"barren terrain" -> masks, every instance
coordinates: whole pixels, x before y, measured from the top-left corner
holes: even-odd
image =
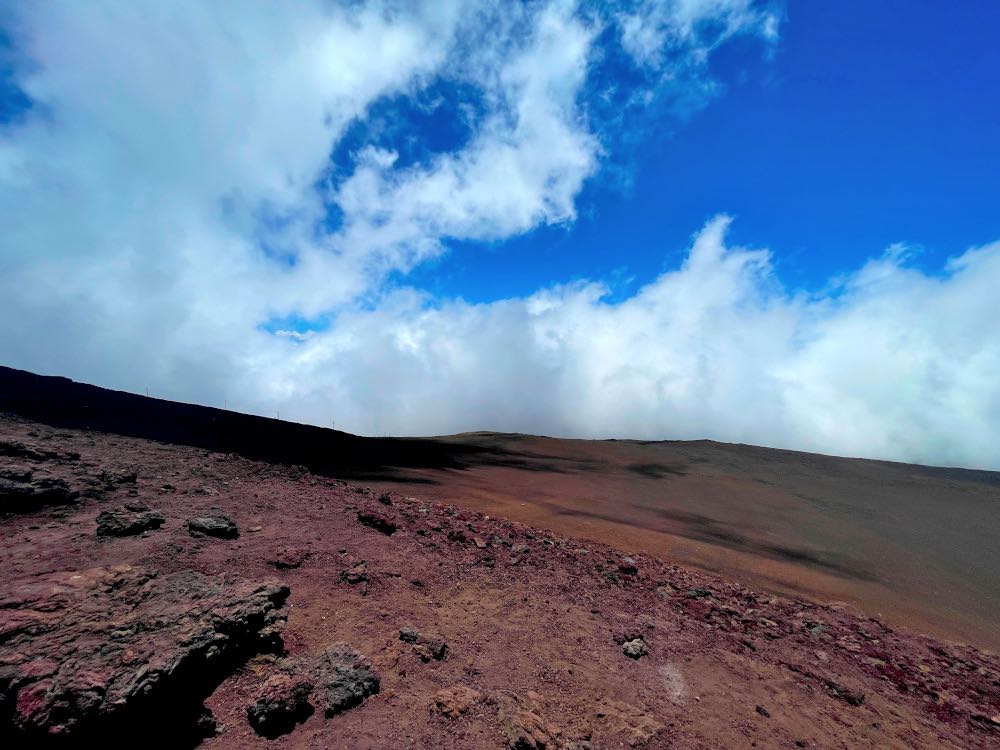
[[[45,402],[74,427],[54,426],[52,416],[3,416],[0,422],[0,570],[0,741],[6,747],[78,746],[98,740],[106,746],[326,748],[610,748],[820,747],[985,748],[1000,744],[1000,659],[989,652],[928,637],[842,604],[824,605],[806,596],[783,596],[685,565],[665,552],[653,556],[637,522],[647,508],[590,528],[554,525],[589,520],[585,514],[560,511],[584,498],[567,490],[547,507],[516,478],[558,476],[567,488],[595,472],[552,457],[545,440],[483,436],[413,443],[409,460],[396,444],[393,465],[326,456],[348,482],[292,462],[263,461],[195,444],[225,438],[214,419],[249,419],[214,411],[208,421],[193,407],[132,401],[94,391]],[[694,520],[659,514],[677,525],[659,533],[664,539],[791,566],[781,570],[863,570],[843,529],[820,538],[844,556],[803,560],[760,544],[760,522],[751,509],[731,522],[750,530],[725,543],[678,533]],[[644,482],[695,481],[698,453],[672,462],[662,452],[639,463],[632,452],[664,448],[626,443],[620,461]],[[491,474],[508,482],[502,502],[471,491],[462,504],[436,501],[435,494],[456,489],[441,479],[447,474],[483,483]],[[262,430],[237,432],[243,454],[293,449],[318,467],[323,452],[269,441]],[[189,429],[187,439],[165,442],[122,434],[126,429]],[[41,408],[24,387],[6,404],[22,412]],[[767,493],[746,499],[781,516],[785,507]],[[134,415],[155,408],[164,416],[152,427]],[[510,519],[541,512],[545,529]],[[726,446],[681,444],[673,450],[726,451]],[[81,415],[96,422],[119,419],[116,431],[83,424]],[[724,512],[722,492],[701,516]],[[698,487],[726,482],[707,470]],[[545,471],[525,467],[549,454]],[[325,439],[349,445],[350,436],[335,433]],[[408,483],[404,491],[365,486]],[[120,405],[89,417],[98,403]],[[505,513],[478,512],[489,501]],[[778,465],[774,474],[794,477],[794,470]],[[992,487],[985,472],[973,485]],[[591,522],[608,512],[595,505]]]

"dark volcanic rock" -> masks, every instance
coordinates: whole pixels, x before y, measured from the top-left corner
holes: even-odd
[[[619,573],[626,576],[636,576],[638,573],[638,568],[634,558],[628,557],[624,557],[619,564],[618,569]]]
[[[62,452],[50,451],[27,445],[18,441],[0,440],[0,456],[7,456],[17,458],[23,458],[35,461],[61,460],[74,461],[78,460],[80,456],[75,452]]]
[[[330,717],[356,706],[369,696],[378,693],[380,688],[379,679],[367,660],[346,644],[334,644],[321,655],[314,668],[313,672],[320,701],[324,709],[325,716]]]
[[[123,484],[135,484],[137,481],[137,475],[135,472],[123,470],[109,470],[105,469],[100,472],[98,479],[106,485],[115,486]]]
[[[54,478],[37,478],[32,480],[0,478],[0,513],[30,513],[50,505],[63,505],[72,503],[79,498],[79,492],[74,490],[63,480]]]
[[[278,647],[284,618],[281,608],[290,591],[286,587],[211,576],[189,571],[160,576],[138,567],[118,566],[56,573],[12,581],[0,601],[0,738],[13,738],[13,747],[56,742],[77,746],[100,739],[101,744],[123,744],[127,737],[134,741],[155,726],[157,741],[173,747],[198,735],[204,729],[202,701],[222,679],[253,654]]]
[[[408,626],[399,630],[399,637],[401,641],[412,644],[414,649],[423,662],[427,662],[433,659],[439,661],[444,659],[447,654],[448,646],[445,640],[439,636],[419,633],[416,629]]]
[[[145,531],[157,529],[166,521],[162,514],[146,510],[145,506],[126,506],[121,509],[101,511],[97,517],[97,535],[120,537],[140,534]],[[135,507],[144,508],[138,511],[130,510]]]
[[[249,723],[259,735],[272,739],[289,732],[315,712],[309,700],[314,684],[306,676],[280,673],[269,677],[262,686],[255,703],[247,709]]]
[[[367,582],[369,579],[367,572],[367,566],[364,560],[356,563],[350,568],[341,571],[340,576],[341,580],[352,585]]]
[[[187,526],[191,535],[196,537],[203,536],[209,536],[227,539],[234,539],[239,537],[239,530],[237,524],[229,517],[220,513],[191,518],[187,522]]]
[[[387,535],[391,535],[397,530],[397,526],[390,516],[385,513],[373,510],[371,511],[358,511],[357,518],[360,523],[375,529]]]
[[[830,695],[843,701],[853,706],[859,706],[864,703],[865,697],[863,693],[850,689],[841,684],[834,681],[826,681],[826,688]]]

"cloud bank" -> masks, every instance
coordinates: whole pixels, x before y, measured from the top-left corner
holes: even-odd
[[[905,248],[895,247],[812,295],[785,291],[766,251],[726,246],[724,215],[712,220],[695,236],[685,261],[624,300],[612,302],[602,282],[554,285],[526,297],[476,305],[399,286],[408,270],[446,251],[450,242],[496,241],[575,219],[580,189],[650,127],[649,117],[688,116],[722,91],[708,68],[714,50],[736,36],[756,38],[765,51],[779,36],[778,18],[751,0],[689,0],[593,4],[559,1],[519,4],[472,2],[297,4],[295,14],[266,3],[22,3],[0,13],[10,45],[0,59],[23,105],[0,126],[0,359],[6,364],[124,389],[296,419],[364,433],[425,434],[491,429],[590,437],[713,438],[845,454],[1000,468],[1000,337],[993,331],[999,318],[1000,243],[967,250],[934,276],[909,268]]]

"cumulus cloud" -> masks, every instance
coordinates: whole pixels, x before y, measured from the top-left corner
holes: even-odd
[[[333,330],[309,340],[287,364],[288,402],[302,404],[301,417],[335,403],[339,421],[368,432],[447,433],[479,428],[589,437],[704,438],[912,461],[998,468],[995,446],[1000,435],[1000,340],[995,333],[1000,303],[993,291],[1000,280],[1000,242],[967,251],[951,261],[939,276],[907,268],[905,255],[894,247],[818,295],[789,293],[776,278],[768,251],[726,246],[725,233],[731,219],[721,216],[708,223],[695,237],[681,267],[665,273],[624,301],[608,302],[608,288],[598,283],[579,283],[542,290],[529,297],[476,305],[455,301],[428,306],[424,296],[402,291],[376,310],[349,313]]]
[[[726,247],[724,217],[699,232],[684,263],[622,302],[611,303],[600,281],[550,287],[527,297],[476,306],[385,283],[445,250],[450,240],[502,240],[543,225],[574,221],[580,190],[633,135],[621,113],[675,97],[696,108],[716,91],[706,63],[716,48],[738,34],[774,42],[778,19],[751,0],[594,3],[380,2],[334,4],[317,0],[278,10],[271,3],[21,3],[0,10],[0,22],[10,43],[8,79],[30,105],[0,126],[0,353],[5,364],[158,395],[267,413],[369,433],[438,433],[487,428],[588,436],[705,437],[912,460],[996,465],[987,448],[998,436],[997,349],[988,325],[1000,315],[988,287],[1000,278],[998,245],[967,251],[935,277],[914,271],[897,249],[842,279],[822,296],[795,295],[783,290],[764,251]],[[445,102],[466,127],[452,143],[408,151],[407,115],[394,102],[423,103],[427,97]],[[618,55],[634,66],[631,90],[618,92],[601,70]]]

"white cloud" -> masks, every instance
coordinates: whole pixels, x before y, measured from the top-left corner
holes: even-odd
[[[301,404],[300,416],[333,410],[339,423],[367,432],[441,434],[483,428],[574,436],[657,438],[711,438],[850,455],[999,468],[995,447],[1000,436],[1000,340],[995,331],[1000,302],[994,291],[1000,278],[1000,242],[966,252],[951,262],[945,274],[933,277],[907,267],[895,249],[845,278],[828,293],[814,296],[787,293],[773,274],[769,252],[725,246],[726,216],[711,221],[696,237],[682,267],[666,273],[622,302],[608,303],[601,284],[577,284],[543,290],[530,297],[472,306],[456,300],[430,307],[413,292],[401,292],[377,310],[346,315],[334,329],[305,343],[278,378],[289,384],[288,402]]]
[[[623,119],[600,121],[589,84],[609,28],[648,76],[630,101],[649,102],[662,90],[697,103],[714,90],[705,62],[721,41],[740,33],[773,41],[777,20],[746,0],[691,0],[579,8],[571,2],[296,3],[294,12],[263,2],[23,3],[0,12],[17,53],[13,78],[35,104],[30,113],[0,128],[0,347],[3,363],[125,389],[282,415],[367,432],[423,433],[488,428],[588,435],[710,437],[850,453],[987,465],[998,434],[997,351],[987,325],[999,315],[987,285],[999,278],[997,245],[967,252],[938,279],[907,269],[903,257],[893,253],[850,276],[834,296],[789,297],[774,278],[766,253],[724,248],[722,220],[702,231],[685,264],[619,304],[608,304],[601,283],[567,285],[488,305],[431,299],[416,290],[385,291],[384,279],[442,251],[447,239],[492,240],[575,219],[582,184],[597,175]],[[406,162],[390,142],[364,142],[351,162],[331,169],[330,155],[353,123],[366,122],[373,107],[394,97],[413,100],[435,83],[461,84],[476,94],[455,109],[470,112],[468,140],[444,151]],[[299,330],[294,318],[332,320],[329,330]]]

